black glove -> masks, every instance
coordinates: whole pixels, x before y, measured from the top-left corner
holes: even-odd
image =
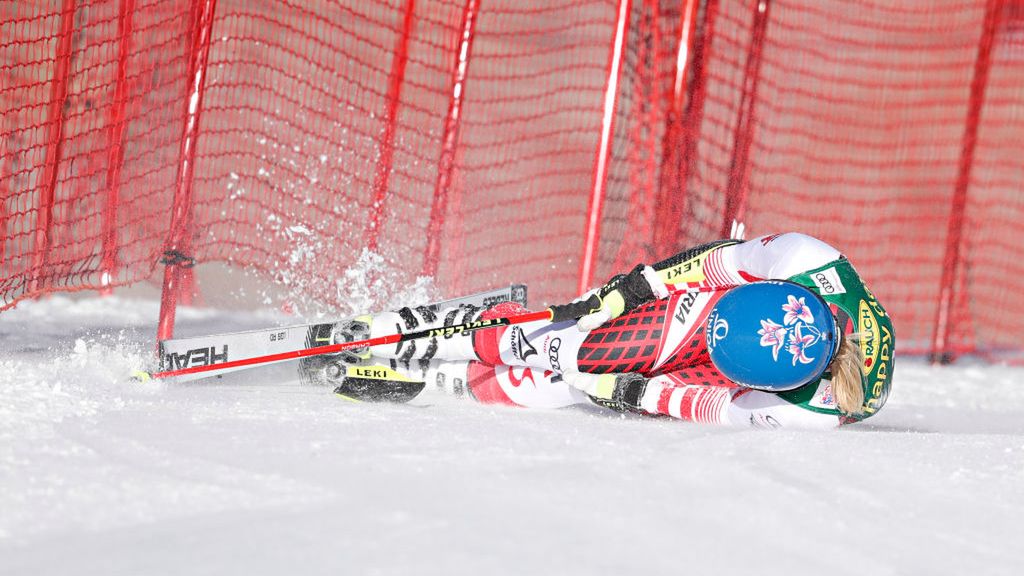
[[[577,326],[582,331],[590,331],[610,320],[643,304],[668,296],[668,290],[653,268],[640,264],[627,274],[616,275],[605,285],[583,298],[568,304],[552,306],[553,322],[577,320]]]
[[[629,412],[646,413],[640,406],[647,385],[648,379],[637,373],[601,374],[595,374],[575,372],[564,372],[562,376],[563,381],[589,395],[595,403],[620,412]]]

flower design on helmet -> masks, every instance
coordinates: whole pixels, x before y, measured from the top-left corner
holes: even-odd
[[[814,359],[806,355],[806,349],[818,341],[820,334],[802,334],[802,324],[797,324],[790,335],[789,341],[788,350],[793,356],[793,366],[798,362],[805,364],[811,363]]]
[[[797,298],[792,295],[788,295],[788,303],[782,305],[782,310],[786,312],[784,319],[784,325],[789,326],[795,324],[798,320],[807,323],[814,323],[814,318],[809,308],[806,304],[804,297]]]
[[[778,361],[778,353],[785,343],[788,331],[786,328],[775,323],[771,319],[760,320],[762,328],[757,332],[761,337],[760,346],[771,346],[774,360]]]
[[[807,355],[806,351],[821,339],[821,333],[812,325],[814,318],[803,297],[797,298],[792,295],[788,295],[788,302],[780,306],[785,313],[782,326],[769,319],[760,320],[762,328],[757,332],[761,337],[759,345],[772,348],[773,359],[778,362],[778,353],[785,346],[786,350],[793,355],[793,366],[798,363],[807,364],[813,362],[814,358]]]

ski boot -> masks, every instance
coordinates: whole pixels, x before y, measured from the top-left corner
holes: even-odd
[[[371,356],[369,348],[365,346],[346,350],[336,353],[305,357],[300,359],[300,375],[304,381],[312,384],[331,385],[343,374],[347,365],[364,365],[368,363]],[[362,340],[370,338],[370,330],[371,316],[362,316],[331,325],[320,325],[317,332],[310,335],[308,341],[311,347],[316,347]]]
[[[305,380],[315,384],[333,385],[338,379],[347,374],[347,366],[365,366],[371,363],[390,363],[391,367],[422,376],[426,371],[430,361],[441,353],[442,357],[461,354],[472,358],[472,342],[467,337],[441,338],[435,336],[372,347],[361,347],[342,351],[335,354],[327,354],[303,358],[300,370]],[[454,325],[467,322],[475,318],[480,308],[469,305],[462,305],[436,313],[426,307],[411,308],[407,307],[390,312],[361,316],[327,327],[312,338],[313,346],[347,343],[395,333],[399,334]],[[461,350],[453,351],[451,346],[460,346]]]
[[[331,336],[331,344],[341,344],[370,339],[370,327],[373,317],[366,315],[357,317],[349,321],[336,324],[332,327]],[[370,348],[365,346],[340,351],[337,355],[338,359],[347,364],[357,365],[365,362],[371,357]]]
[[[334,342],[349,342],[363,338],[423,331],[465,323],[475,319],[481,308],[469,305],[462,305],[436,312],[426,307],[404,308],[393,311],[360,317],[342,326],[335,331]],[[413,369],[425,370],[428,362],[436,357],[449,357],[461,354],[473,357],[471,339],[457,335],[445,337],[436,336],[407,340],[400,340],[393,344],[380,345],[367,349],[351,350],[352,355],[344,358],[351,364],[358,364],[354,359],[363,359],[372,355],[376,359],[387,359],[394,360],[393,366],[406,370]],[[460,351],[455,349],[461,344]]]

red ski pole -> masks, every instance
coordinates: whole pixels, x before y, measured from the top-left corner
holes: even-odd
[[[143,371],[136,372],[135,377],[142,380],[167,378],[210,371],[216,371],[246,366],[258,365],[319,355],[336,353],[345,350],[367,346],[376,346],[429,337],[448,337],[477,330],[540,320],[552,320],[554,313],[551,308],[542,311],[526,313],[512,316],[473,321],[455,325],[401,334],[393,334],[362,340],[315,347],[206,365],[150,373]]]

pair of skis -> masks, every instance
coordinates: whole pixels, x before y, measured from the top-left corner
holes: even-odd
[[[137,372],[136,377],[143,379],[175,378],[179,383],[226,374],[244,369],[298,359],[300,374],[306,376],[321,365],[312,361],[318,356],[338,353],[345,350],[387,344],[433,336],[450,337],[454,334],[498,326],[552,318],[552,311],[548,309],[509,317],[475,321],[423,331],[389,335],[371,339],[349,342],[334,342],[334,330],[356,317],[345,318],[335,321],[168,340],[160,341],[159,349],[160,366],[158,372]],[[527,287],[519,283],[508,287],[426,305],[432,312],[464,305],[487,308],[502,302],[517,302],[526,307]]]

